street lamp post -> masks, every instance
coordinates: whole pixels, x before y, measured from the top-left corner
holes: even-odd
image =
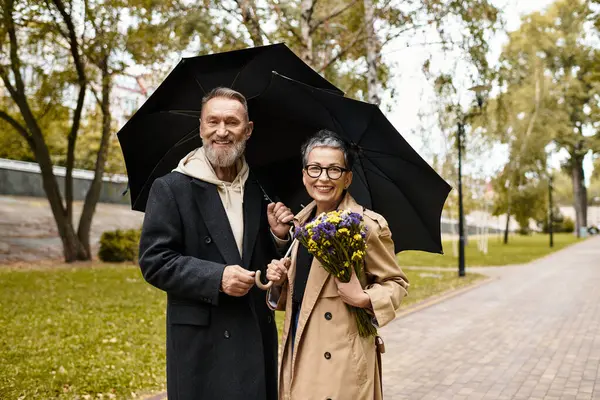
[[[549,175],[548,184],[549,206],[549,213],[548,217],[549,219],[548,223],[549,239],[549,245],[552,249],[553,245],[553,203],[552,194],[553,190],[552,181],[552,175]]]
[[[463,197],[462,194],[462,144],[465,130],[464,121],[459,119],[458,124],[457,145],[458,143],[458,192],[459,214],[459,257],[458,261],[459,273],[459,277],[465,277],[465,245],[464,222]]]
[[[458,261],[459,277],[463,277],[466,275],[465,268],[465,243],[464,220],[464,214],[462,188],[462,156],[463,144],[465,137],[465,125],[468,119],[480,113],[483,107],[484,99],[483,93],[489,89],[489,87],[484,85],[478,85],[468,89],[475,93],[478,108],[478,112],[476,113],[461,114],[458,119],[457,146],[458,144],[458,181],[459,225],[459,257]]]

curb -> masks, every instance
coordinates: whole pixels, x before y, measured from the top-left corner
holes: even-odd
[[[500,279],[499,277],[494,277],[486,276],[485,278],[457,289],[451,289],[434,296],[411,305],[396,315],[395,320],[406,317],[414,313],[442,302],[450,299],[482,286],[493,281]]]

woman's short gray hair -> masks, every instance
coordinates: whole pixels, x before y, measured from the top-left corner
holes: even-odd
[[[302,155],[303,167],[307,166],[309,153],[316,147],[328,147],[341,150],[344,156],[346,168],[351,170],[354,162],[354,156],[347,142],[334,132],[323,129],[319,131],[305,142],[301,149]]]

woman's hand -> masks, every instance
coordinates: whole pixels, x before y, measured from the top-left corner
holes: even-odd
[[[273,260],[267,267],[266,276],[268,280],[272,281],[275,286],[280,286],[284,283],[287,278],[287,273],[290,263],[290,259],[286,257],[280,260]]]
[[[360,308],[372,308],[370,297],[364,292],[360,282],[357,277],[353,270],[350,281],[346,283],[339,281],[336,277],[335,280],[339,294],[343,302],[352,306]]]

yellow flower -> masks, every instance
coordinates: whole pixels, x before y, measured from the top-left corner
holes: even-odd
[[[358,250],[353,253],[351,258],[352,260],[353,261],[360,260],[363,258],[364,254],[366,253],[360,250]]]
[[[354,240],[358,241],[362,239],[362,236],[361,235],[357,233],[357,235],[356,233],[353,237]]]

